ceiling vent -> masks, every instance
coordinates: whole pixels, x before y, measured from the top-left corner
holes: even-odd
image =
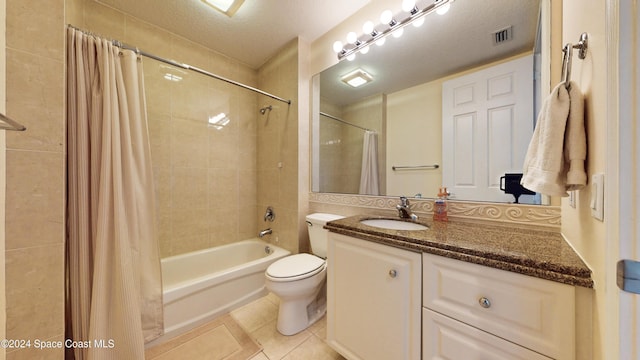
[[[512,39],[513,35],[512,34],[513,26],[510,26],[496,31],[492,34],[493,38],[493,41],[494,45],[498,45],[503,43]]]

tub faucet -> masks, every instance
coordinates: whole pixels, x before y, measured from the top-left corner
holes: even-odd
[[[264,237],[264,236],[272,233],[272,229],[271,228],[267,228],[267,229],[260,231],[258,235],[260,238]]]
[[[409,200],[405,197],[404,196],[400,197],[400,204],[396,206],[396,207],[398,211],[398,216],[401,218],[412,219],[410,220],[416,221],[418,218],[418,216],[411,212]]]

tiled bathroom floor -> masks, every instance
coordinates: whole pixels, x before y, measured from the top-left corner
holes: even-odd
[[[316,360],[345,359],[328,346],[325,341],[326,337],[326,316],[307,329],[293,336],[284,336],[277,332],[276,325],[279,299],[272,294],[268,295],[231,312],[231,316],[246,330],[250,337],[254,339],[263,347],[263,351],[249,360]]]
[[[234,319],[226,321],[222,318],[217,319],[194,331],[194,336],[188,336],[188,341],[177,339],[147,351],[146,358],[156,360],[171,360],[187,358],[191,360],[228,359],[247,359],[241,353],[255,354],[255,344],[243,334],[242,330],[262,347],[262,351],[246,360],[322,360],[345,359],[326,344],[326,316],[307,329],[293,336],[284,336],[277,332],[276,325],[279,299],[275,295],[269,294],[231,312],[230,316]],[[235,341],[243,337],[252,344],[247,348]],[[241,333],[233,335],[229,331],[235,328]],[[238,325],[243,329],[238,329]]]

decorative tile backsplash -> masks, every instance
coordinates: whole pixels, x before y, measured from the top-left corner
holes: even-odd
[[[492,221],[513,224],[540,226],[553,229],[559,229],[561,224],[561,212],[560,207],[554,206],[529,205],[500,203],[454,201],[449,201],[448,214],[452,220]],[[362,209],[366,209],[377,215],[396,210],[396,206],[399,202],[399,198],[393,197],[320,193],[309,193],[310,210],[330,212],[332,208],[337,212],[339,207],[347,207],[346,211],[348,215],[362,213]],[[430,217],[433,213],[433,199],[410,199],[412,211],[419,215]]]

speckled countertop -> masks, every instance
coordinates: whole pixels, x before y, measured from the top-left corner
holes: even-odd
[[[398,218],[359,215],[329,222],[325,227],[330,231],[358,238],[412,250],[429,253],[554,281],[571,285],[593,288],[590,270],[566,242],[559,232],[484,223],[417,221],[430,227],[428,230],[390,230],[363,225],[360,221],[366,219],[384,218],[398,220]]]

